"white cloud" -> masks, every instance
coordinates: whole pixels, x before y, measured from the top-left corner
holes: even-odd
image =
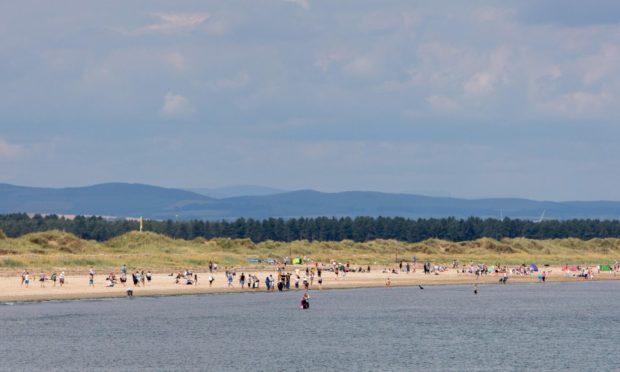
[[[375,74],[377,71],[377,67],[374,61],[370,57],[366,56],[358,56],[353,58],[350,62],[343,66],[343,70],[347,73],[352,75],[363,76],[367,76]]]
[[[161,114],[166,117],[172,118],[173,117],[179,117],[186,116],[190,114],[194,111],[190,105],[188,100],[184,96],[170,92],[168,92],[164,98],[164,103],[161,109]]]
[[[573,92],[565,93],[546,102],[541,103],[539,107],[556,113],[569,116],[574,115],[586,115],[590,116],[605,113],[607,108],[613,107],[614,99],[606,92],[573,91]]]
[[[158,23],[149,25],[136,30],[133,32],[137,34],[154,33],[164,33],[180,31],[188,31],[196,28],[202,24],[212,16],[208,13],[156,13],[152,15],[160,19]]]
[[[495,83],[495,79],[494,75],[488,72],[478,72],[471,77],[464,85],[464,89],[465,93],[475,95],[485,94],[490,93],[494,90]]]
[[[0,160],[7,160],[16,158],[22,155],[25,151],[24,146],[10,143],[4,139],[0,137]]]
[[[449,112],[454,111],[460,108],[459,103],[453,99],[449,97],[440,95],[432,95],[427,97],[426,101],[431,107],[433,111],[442,112]]]
[[[483,22],[490,22],[505,21],[510,19],[514,16],[516,12],[514,10],[505,8],[477,8],[472,13],[473,17],[476,21]]]
[[[293,3],[298,5],[304,9],[307,10],[310,8],[310,1],[308,0],[284,0],[287,2]]]
[[[162,58],[171,66],[177,71],[179,72],[184,71],[187,69],[187,65],[184,57],[181,53],[175,52],[171,52],[163,55]]]
[[[216,89],[228,90],[232,90],[240,88],[246,85],[250,81],[249,76],[246,72],[242,72],[231,78],[222,78],[214,80],[211,85]]]

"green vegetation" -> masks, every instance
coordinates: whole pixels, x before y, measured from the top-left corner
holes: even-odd
[[[93,265],[99,270],[118,269],[123,263],[132,268],[148,268],[153,270],[168,271],[185,268],[204,269],[211,260],[222,266],[246,266],[249,258],[273,259],[282,260],[285,256],[304,257],[313,261],[328,262],[332,259],[357,265],[375,264],[380,265],[389,265],[402,260],[411,260],[415,255],[419,262],[426,260],[437,262],[450,263],[455,259],[465,263],[474,262],[518,264],[535,262],[542,264],[588,264],[611,263],[620,258],[620,239],[613,238],[584,240],[571,238],[563,239],[535,240],[520,238],[498,240],[485,238],[461,242],[431,239],[415,243],[402,242],[395,240],[374,240],[363,242],[344,240],[339,242],[302,240],[289,242],[266,241],[255,243],[248,239],[217,238],[213,239],[198,238],[191,240],[174,239],[151,232],[130,232],[104,242],[81,239],[72,234],[56,230],[29,234],[16,238],[0,238],[0,270],[11,271],[25,267],[32,269],[79,271]]]
[[[507,238],[549,239],[572,238],[587,240],[598,238],[620,238],[620,220],[589,220],[585,219],[565,220],[549,220],[538,222],[528,220],[467,218],[463,219],[450,218],[408,219],[397,217],[372,217],[340,218],[318,217],[316,218],[294,218],[290,219],[274,218],[259,220],[241,218],[234,221],[162,221],[148,220],[144,221],[144,230],[154,232],[175,239],[193,240],[198,238],[211,239],[216,238],[249,239],[254,243],[270,241],[292,242],[301,240],[316,241],[336,241],[351,240],[357,242],[366,242],[376,240],[396,240],[404,242],[421,242],[430,239],[440,239],[454,242],[474,240],[487,237],[499,240]],[[0,229],[9,237],[15,238],[29,233],[56,230],[69,232],[82,239],[104,242],[139,228],[139,222],[124,220],[108,220],[98,217],[87,217],[79,216],[74,219],[67,219],[56,216],[29,216],[25,214],[0,215]]]

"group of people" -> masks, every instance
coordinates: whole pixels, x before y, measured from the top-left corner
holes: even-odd
[[[64,270],[59,276],[56,272],[52,272],[48,279],[45,272],[42,271],[39,273],[38,280],[41,288],[45,288],[45,282],[49,280],[53,283],[53,287],[56,287],[57,280],[62,288],[65,283],[65,274]],[[25,286],[27,289],[30,285],[31,281],[37,280],[37,277],[32,277],[28,270],[24,269],[21,274],[21,281],[20,286]]]
[[[176,276],[175,277],[175,284],[193,285],[197,285],[198,281],[198,275],[194,273],[191,270],[187,269],[185,271],[181,272],[179,272],[175,275],[171,273],[170,276]]]
[[[281,291],[293,289],[303,289],[307,290],[314,285],[315,279],[318,284],[320,290],[323,282],[322,273],[323,269],[316,267],[306,267],[305,270],[297,268],[293,271],[288,271],[286,266],[277,268],[276,278],[273,274],[266,275],[263,281],[267,291],[273,291],[277,289]],[[256,274],[241,272],[238,278],[239,288],[257,289],[261,288],[261,280]],[[237,271],[233,268],[226,268],[224,274],[226,279],[227,287],[231,288],[235,287],[234,283],[237,276]],[[210,287],[214,280],[213,276],[209,275],[209,281]]]
[[[37,277],[31,275],[27,269],[24,269],[21,274],[21,286],[29,287],[33,281],[38,281],[41,288],[46,288],[46,282],[50,281],[53,287],[56,287],[58,281],[60,287],[66,284],[66,276],[64,271],[61,271],[60,274],[54,271],[48,276],[45,272],[41,271]],[[125,287],[128,280],[128,273],[127,266],[123,265],[120,270],[120,276],[118,277],[114,272],[110,272],[105,279],[105,287],[113,287],[120,282]],[[151,271],[137,270],[130,274],[133,285],[138,287],[140,286],[144,286],[152,281],[152,275]],[[95,287],[95,272],[94,267],[91,266],[88,273],[88,287]]]
[[[146,271],[142,270],[136,270],[130,274],[132,281],[133,285],[137,287],[144,286],[151,283],[152,279],[152,274],[150,270]],[[128,270],[125,264],[120,267],[120,275],[117,281],[116,275],[114,272],[110,272],[106,279],[106,287],[113,287],[119,282],[125,287],[127,283],[128,279]],[[92,267],[89,274],[94,280],[94,271]]]

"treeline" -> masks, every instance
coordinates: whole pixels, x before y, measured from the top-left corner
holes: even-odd
[[[409,242],[417,242],[432,238],[454,241],[464,241],[487,237],[496,239],[522,237],[534,239],[577,238],[586,240],[594,238],[620,237],[620,220],[594,220],[586,219],[534,221],[514,219],[483,219],[474,217],[465,219],[447,218],[418,219],[414,220],[396,217],[379,217],[335,218],[319,217],[317,218],[270,219],[258,220],[241,218],[234,221],[171,221],[144,220],[144,229],[174,238],[190,240],[198,237],[211,238],[223,237],[232,238],[248,238],[255,242],[268,240],[281,241],[307,240],[312,241],[338,241],[347,239],[360,242],[378,239],[392,239]],[[8,237],[18,237],[28,233],[46,231],[55,229],[72,233],[83,239],[102,241],[139,229],[139,222],[123,220],[107,220],[100,217],[85,217],[79,216],[74,219],[67,219],[56,216],[38,216],[30,217],[25,214],[0,215],[0,228]]]

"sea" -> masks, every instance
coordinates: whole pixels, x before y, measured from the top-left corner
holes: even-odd
[[[0,371],[317,371],[553,371],[620,370],[620,282],[582,282],[578,283],[547,283],[504,285],[480,285],[476,296],[471,285],[373,288],[311,291],[309,310],[300,310],[301,292],[272,292],[156,297],[7,304],[0,306]]]

